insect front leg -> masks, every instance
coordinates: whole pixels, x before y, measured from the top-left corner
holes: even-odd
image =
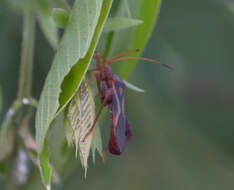
[[[101,55],[96,51],[95,50],[96,57],[95,55],[96,61],[96,69],[99,70],[101,69]]]
[[[100,71],[94,71],[94,75],[96,79],[97,85],[97,87],[100,94],[101,91],[101,82]]]
[[[104,107],[105,106],[106,106],[108,101],[109,101],[112,96],[112,90],[108,89],[107,91],[106,89],[105,97],[103,101],[102,102],[101,107],[100,107],[96,117],[91,127],[87,133],[86,134],[82,141],[84,142],[85,140],[92,132],[99,117]]]
[[[81,94],[86,92],[88,88],[91,84],[94,78],[94,75],[91,75],[90,79],[88,81],[82,89],[80,87],[76,92],[77,94]],[[84,78],[83,81],[85,81]]]
[[[101,58],[100,54],[96,51],[95,53],[96,55],[95,59],[96,57],[96,71],[95,69],[94,74],[96,79],[97,85],[99,92],[100,94],[101,88],[101,79],[100,75],[101,69]]]

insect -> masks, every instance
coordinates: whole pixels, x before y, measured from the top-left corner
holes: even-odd
[[[132,130],[127,117],[125,113],[125,106],[124,91],[126,87],[122,79],[111,70],[110,64],[116,62],[134,59],[137,60],[142,60],[157,63],[162,65],[170,69],[171,67],[158,61],[142,57],[133,57],[125,56],[126,54],[139,51],[138,49],[136,50],[131,50],[123,52],[112,58],[108,59],[104,57],[100,56],[100,54],[96,51],[96,69],[92,70],[96,79],[98,91],[101,98],[101,106],[91,127],[84,137],[83,142],[91,134],[100,115],[104,107],[107,106],[109,107],[109,112],[111,124],[111,127],[109,143],[107,148],[104,148],[104,150],[109,149],[109,152],[116,155],[121,155],[123,152],[127,143],[132,136]],[[100,63],[102,59],[102,64]]]

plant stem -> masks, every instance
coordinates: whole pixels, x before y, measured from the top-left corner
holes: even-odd
[[[33,62],[34,49],[35,27],[35,18],[34,14],[35,4],[35,0],[24,0],[23,13],[23,26],[22,33],[21,58],[19,78],[19,85],[17,98],[14,103],[12,107],[9,111],[6,119],[4,123],[6,129],[13,120],[13,117],[17,114],[24,104],[30,104],[36,105],[35,100],[31,99],[32,74]],[[18,170],[17,176],[15,170],[16,170],[14,166],[17,166],[19,159],[20,154],[26,154],[20,150],[19,146],[16,146],[14,154],[9,158],[11,161],[11,165],[13,164],[15,165],[8,168],[7,173],[8,174],[7,178],[7,182],[5,188],[7,190],[17,190],[21,188],[22,183],[26,183],[26,177],[24,182],[20,178],[25,174],[20,170]],[[29,111],[24,117],[18,124],[28,126],[31,115]],[[22,163],[26,165],[28,163]],[[19,164],[22,164],[21,161]]]
[[[113,40],[114,32],[109,32],[107,36],[106,45],[105,50],[103,56],[106,57],[109,55],[111,48],[112,42]]]
[[[106,45],[103,56],[106,57],[109,55],[111,48],[111,47],[113,40],[114,36],[114,32],[109,32],[107,36],[106,43]],[[111,9],[111,17],[114,17],[116,14],[120,5],[120,1],[114,1]]]
[[[24,0],[23,19],[23,28],[22,41],[21,60],[20,71],[19,80],[18,99],[23,99],[21,98],[25,97],[29,98],[31,94],[32,76],[33,61],[34,49],[35,28],[35,19],[34,15],[35,1],[33,0]]]

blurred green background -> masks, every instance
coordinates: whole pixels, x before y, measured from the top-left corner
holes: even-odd
[[[143,62],[138,63],[128,81],[146,90],[143,95],[130,90],[126,90],[126,109],[134,134],[123,155],[119,157],[107,154],[107,164],[102,164],[101,159],[97,158],[95,167],[90,160],[87,179],[83,179],[80,165],[76,168],[72,174],[67,177],[62,185],[57,185],[55,189],[107,189],[162,190],[207,190],[234,189],[234,73],[234,55],[233,51],[234,17],[230,4],[233,1],[203,0],[192,1],[184,0],[163,0],[161,11],[157,25],[144,52],[145,57],[156,59],[173,66],[174,70],[170,71],[157,65]],[[22,20],[19,13],[6,1],[0,1],[0,83],[3,93],[3,111],[0,115],[0,122],[16,96],[18,81],[18,73],[20,58]],[[40,93],[54,53],[39,29],[37,30],[36,39],[33,90],[34,96],[38,98]],[[104,144],[108,142],[109,123],[102,127]],[[35,189],[40,189],[40,186],[35,185]]]

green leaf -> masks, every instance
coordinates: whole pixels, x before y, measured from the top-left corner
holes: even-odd
[[[48,190],[50,189],[50,185],[51,179],[52,170],[49,163],[49,152],[47,140],[45,140],[43,151],[40,154],[40,168],[41,174],[43,181],[43,182],[45,185],[47,189]]]
[[[105,0],[102,4],[102,0],[92,1],[94,0],[76,0],[70,15],[70,19],[53,62],[51,69],[47,77],[39,102],[36,118],[36,140],[39,153],[42,151],[46,135],[50,125],[54,118],[69,101],[80,83],[88,67],[98,40],[102,31],[105,21],[108,15],[112,0]]]
[[[71,9],[70,6],[66,0],[53,0],[53,2],[57,8],[58,7],[66,10],[67,10],[69,13]]]
[[[76,0],[70,14],[70,19],[63,36],[54,59],[51,69],[48,74],[40,99],[36,115],[36,142],[38,146],[38,152],[41,154],[47,134],[49,128],[52,122],[62,109],[69,102],[80,83],[86,72],[90,62],[107,17],[113,0],[105,0],[102,4],[102,0],[96,0],[95,2],[92,0]]]
[[[69,146],[72,146],[73,144],[73,135],[74,133],[72,128],[71,123],[68,117],[69,108],[70,108],[72,101],[71,101],[65,109],[64,114],[64,121],[65,133],[67,141]]]
[[[145,46],[148,41],[154,27],[160,10],[161,0],[147,0],[149,1],[141,0],[130,0],[126,1],[122,1],[118,6],[118,10],[116,12],[116,17],[121,17],[132,16],[132,17],[143,21],[143,23],[133,28],[130,28],[116,32],[113,32],[112,36],[108,35],[107,43],[109,45],[106,47],[105,56],[111,57],[121,52],[128,50],[135,49],[140,49],[142,53]],[[119,64],[113,64],[113,68],[117,71],[121,78],[126,79],[134,67],[136,62],[131,60],[131,62],[127,62]],[[141,52],[134,54],[134,56],[139,56]]]
[[[95,32],[91,43],[88,51],[85,57],[84,58],[79,60],[77,64],[73,67],[69,73],[65,78],[62,84],[62,92],[60,95],[59,99],[60,105],[59,109],[57,113],[58,114],[63,107],[67,104],[72,97],[79,86],[83,77],[86,72],[88,67],[97,44],[99,38],[102,31],[110,9],[112,2],[112,0],[105,0],[103,4],[101,13]]]
[[[59,8],[54,8],[52,12],[52,16],[54,21],[57,26],[58,27],[62,28],[66,28],[67,25],[69,20],[69,14],[65,9]]]
[[[48,140],[48,146],[50,155],[50,159],[49,160],[51,164],[53,167],[53,174],[55,173],[54,171],[56,171],[57,177],[58,179],[66,177],[72,170],[74,170],[75,165],[78,165],[76,158],[75,160],[74,152],[74,148],[69,147],[66,139],[64,127],[64,112],[61,112],[56,118],[51,125],[51,128],[49,129],[47,138]],[[56,178],[53,177],[52,180],[54,181]]]
[[[116,31],[131,27],[138,25],[143,23],[142,20],[127,18],[120,18],[114,17],[116,18],[109,18],[106,23],[104,27],[104,32]]]
[[[95,155],[96,149],[101,157],[102,157],[102,140],[99,126],[96,126],[93,132],[93,138],[91,147],[92,153],[93,163],[95,163]]]
[[[42,30],[44,34],[53,48],[56,49],[58,44],[58,36],[56,27],[54,21],[53,23],[52,14],[52,7],[49,0],[39,0],[37,1],[38,15],[39,23]]]
[[[143,50],[151,35],[153,29],[154,29],[157,18],[159,14],[161,4],[161,0],[150,0],[144,1],[146,0],[140,0],[139,5],[140,5],[138,14],[137,18],[143,21],[143,24],[137,26],[133,32],[129,45],[129,49],[139,49]],[[130,61],[132,62],[124,63],[119,67],[119,71],[121,71],[121,77],[125,79],[126,79],[134,67],[136,63],[136,61]],[[137,54],[140,55],[140,53]]]
[[[145,93],[145,90],[138,87],[124,80],[123,79],[125,86],[126,84],[126,87],[134,91],[143,93],[144,91]]]

